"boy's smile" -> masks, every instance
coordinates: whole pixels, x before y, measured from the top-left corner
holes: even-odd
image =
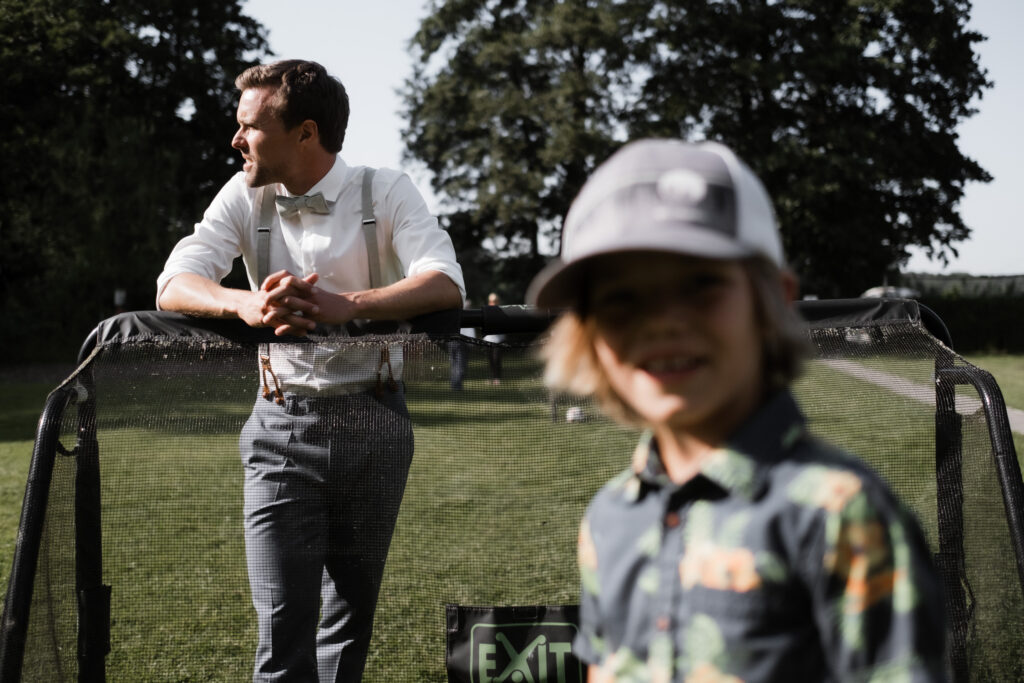
[[[762,338],[749,277],[741,261],[704,259],[655,252],[627,252],[600,258],[592,265],[592,286],[588,309],[596,323],[595,353],[613,389],[651,428],[682,432],[713,445],[721,442],[760,402],[763,384]]]

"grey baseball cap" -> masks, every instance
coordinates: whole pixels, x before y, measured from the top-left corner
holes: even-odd
[[[545,267],[534,279],[527,291],[527,303],[544,308],[568,307],[577,304],[588,260],[598,256],[627,251],[658,251],[718,259],[735,259],[761,255],[784,268],[784,254],[770,199],[758,177],[728,148],[718,143],[691,143],[668,139],[644,139],[627,144],[609,158],[590,176],[571,206],[564,223],[561,258]]]

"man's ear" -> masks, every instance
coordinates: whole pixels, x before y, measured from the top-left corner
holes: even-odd
[[[310,141],[319,145],[319,138],[318,127],[315,121],[308,119],[300,123],[299,140],[301,142],[305,142]]]

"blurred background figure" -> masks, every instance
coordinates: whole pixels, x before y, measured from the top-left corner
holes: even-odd
[[[460,338],[449,341],[448,346],[450,358],[450,376],[451,388],[454,390],[462,390],[468,366],[466,343]],[[463,337],[476,338],[476,329],[472,327],[464,327],[460,329],[460,333]],[[465,308],[471,308],[471,302],[467,297]]]
[[[502,367],[501,348],[498,346],[494,346],[489,349],[489,361],[491,385],[499,385],[501,381]],[[492,334],[484,336],[484,341],[492,342],[499,344],[505,340],[505,334]],[[488,297],[488,306],[496,306],[500,305],[500,300],[498,294],[491,292]]]

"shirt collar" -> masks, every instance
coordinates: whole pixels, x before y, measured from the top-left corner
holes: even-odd
[[[699,474],[726,490],[751,500],[756,498],[764,488],[770,465],[779,460],[805,433],[804,418],[790,392],[782,391],[771,397],[741,425],[722,447],[714,450],[701,466]],[[639,497],[641,487],[659,488],[676,486],[669,478],[657,449],[653,434],[645,432],[633,456],[632,482],[627,483],[626,490],[632,493],[631,498]]]
[[[325,198],[333,202],[337,202],[348,176],[348,167],[339,155],[336,155],[334,164],[325,176],[310,190],[309,194],[313,194],[317,192],[322,192]]]
[[[340,196],[341,192],[349,177],[349,168],[342,159],[340,155],[336,155],[334,164],[326,174],[304,194],[308,196],[319,192],[323,194],[324,198],[330,202],[336,202]],[[283,185],[278,185],[286,196],[292,196]]]

